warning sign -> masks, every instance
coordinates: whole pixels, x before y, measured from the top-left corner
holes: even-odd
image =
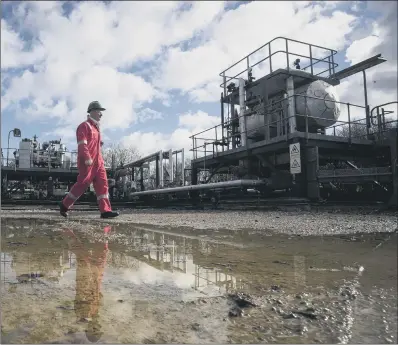
[[[301,168],[301,166],[300,162],[296,159],[294,159],[291,165],[292,168]]]
[[[301,173],[301,164],[300,159],[293,159],[290,164],[290,170],[291,174],[297,174]]]
[[[300,143],[289,144],[290,162],[290,170],[291,174],[296,174],[301,173],[301,160],[300,147]]]
[[[293,155],[299,155],[300,153],[300,143],[294,143],[296,144],[291,144],[289,148],[290,149],[290,153],[291,157]]]

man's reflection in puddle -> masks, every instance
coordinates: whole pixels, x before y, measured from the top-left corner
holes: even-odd
[[[81,242],[82,237],[70,230],[63,231],[69,238],[69,250],[75,254],[76,258],[76,294],[74,303],[74,307],[78,322],[86,322],[87,326],[85,333],[88,340],[93,343],[98,342],[103,334],[101,327],[99,316],[99,308],[102,304],[103,296],[101,292],[101,288],[108,251],[108,244],[106,238],[112,227],[108,226],[104,228],[105,241],[92,244]]]

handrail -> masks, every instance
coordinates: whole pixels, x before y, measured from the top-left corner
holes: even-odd
[[[378,105],[372,108],[371,112],[370,113],[370,118],[371,124],[376,126],[378,124],[374,123],[373,122],[373,111],[376,109],[380,109],[378,108],[384,107],[388,105],[394,104],[398,104],[398,101],[392,101],[394,102],[390,102]]]
[[[338,64],[334,62],[334,55],[338,54],[335,50],[328,48],[309,43],[283,37],[279,36],[266,43],[241,59],[220,73],[219,76],[223,77],[223,82],[219,85],[225,89],[227,83],[231,80],[237,78],[238,76],[268,59],[270,60],[270,71],[272,74],[272,63],[271,59],[275,54],[282,53],[287,53],[287,68],[289,68],[289,56],[292,55],[310,59],[310,65],[306,66],[305,68],[311,67],[311,74],[313,74],[313,66],[320,62],[324,62],[329,64],[329,68],[321,73],[320,74],[333,70],[333,73]],[[310,56],[307,56],[292,52],[289,52],[288,46],[288,42],[293,42],[309,46],[310,53],[309,51]],[[267,56],[261,60],[256,62],[254,65],[250,65],[249,61],[249,57],[256,53],[268,45],[269,47],[269,52]],[[237,74],[233,77],[226,76],[225,73],[247,59],[247,68]],[[279,50],[271,54],[271,43],[280,39],[285,40],[286,50]],[[319,59],[312,56],[312,47],[321,49],[329,52],[329,55],[328,55],[322,59]],[[313,59],[316,62],[312,63]],[[324,60],[328,59],[328,61]]]
[[[324,98],[323,98],[312,96],[298,94],[294,94],[292,95],[287,97],[279,100],[275,102],[272,104],[268,104],[267,103],[266,108],[272,107],[276,107],[274,106],[279,103],[286,102],[289,98],[296,97],[301,97],[319,100],[324,101]],[[214,126],[197,133],[194,134],[189,137],[191,139],[198,135],[221,126],[223,124],[219,124]],[[342,104],[346,105],[348,104],[351,106],[359,108],[366,109],[366,107],[359,105],[351,104],[346,102],[334,101],[329,101],[338,104]],[[239,115],[233,119],[231,119],[228,121],[224,121],[224,126],[242,117],[247,115]]]
[[[366,123],[360,123],[360,121],[365,121],[367,119],[363,118],[350,121],[336,121],[340,124],[330,126],[325,129],[334,129],[341,126],[355,124],[359,125],[366,126]],[[197,150],[200,148],[204,148],[210,145],[214,144],[214,142],[206,142],[202,145],[198,145],[189,150],[191,151],[200,152],[206,152],[211,153],[211,151],[205,150]],[[294,117],[306,117],[309,119],[321,119],[325,121],[329,121],[332,122],[336,120],[330,120],[317,117],[299,114],[295,114]],[[268,125],[276,124],[276,123],[280,123],[287,124],[292,115],[281,120],[272,121]],[[267,125],[267,124],[256,127],[255,129],[247,130],[246,133],[250,133],[251,132],[256,131],[267,126]],[[354,135],[350,134],[348,138],[352,139],[353,138],[357,138],[366,137],[366,134],[360,135]],[[241,133],[236,133],[229,136],[232,137],[241,135]],[[398,122],[398,120],[393,121],[389,121],[388,123],[393,123]],[[333,136],[338,136],[334,131]],[[279,137],[284,136],[283,134]]]
[[[249,69],[254,67],[268,59],[270,59],[275,55],[279,53],[285,53],[289,55],[299,56],[304,58],[308,58],[309,57],[296,53],[287,52],[282,50],[279,50],[261,60],[240,72],[233,77],[231,77],[223,75],[222,77],[228,78],[230,78],[219,85],[221,87],[222,87],[230,81],[233,80],[237,79],[237,77],[245,72]],[[301,69],[302,71],[307,68],[312,66],[313,67],[316,63],[323,62],[326,58],[330,58],[331,54],[323,59],[319,59],[312,57],[312,60],[316,60],[316,62],[307,66],[306,67]],[[324,73],[329,70],[331,69],[329,68],[322,72],[315,75],[317,76]],[[335,67],[339,67],[337,63],[333,63],[334,68]],[[325,61],[325,62],[329,64],[330,63]]]
[[[51,166],[54,164],[60,166],[62,169],[62,165],[68,162],[69,167],[64,169],[70,170],[76,168],[77,162],[77,150],[59,150],[37,149],[30,148],[22,149],[17,148],[13,147],[1,147],[1,164],[2,168],[16,168],[16,162],[21,160],[21,153],[29,152],[29,168],[35,168],[58,169]],[[43,158],[45,159],[40,159],[40,163],[43,163],[39,165],[33,163],[34,159],[32,153],[37,157]],[[11,152],[15,152],[19,155],[12,156],[8,158],[8,164],[7,159],[5,152],[10,152],[11,149]],[[42,153],[50,153],[50,155],[42,155]],[[62,156],[63,160],[59,160]],[[55,156],[55,152],[57,155]]]
[[[333,56],[334,55],[338,52],[334,50],[329,48],[323,47],[313,44],[292,39],[290,39],[286,37],[279,36],[266,43],[262,46],[250,53],[240,60],[223,71],[218,75],[220,76],[228,70],[235,66],[246,59],[251,55],[252,55],[271,43],[279,39],[289,40],[290,41],[298,43],[310,45],[317,48],[328,50],[334,52]]]
[[[221,131],[231,123],[237,121],[242,117],[248,115],[239,115],[233,118],[230,118],[222,124],[216,125],[188,137],[193,140],[192,150],[194,154],[194,156],[199,152],[211,153],[215,154],[215,146],[219,140],[217,140],[218,131],[221,126]],[[327,134],[334,136],[341,136],[338,134],[336,135],[336,128],[348,125],[348,139],[366,137],[366,135],[353,135],[351,126],[355,124],[359,126],[366,126],[366,123],[360,123],[365,121],[366,117],[358,119],[350,119],[350,109],[354,107],[361,109],[366,110],[366,107],[361,105],[351,104],[347,102],[335,101],[330,101],[336,104],[343,104],[347,106],[348,116],[348,121],[340,121],[332,119],[327,119],[314,116],[310,116],[307,114],[294,114],[293,116],[306,118],[306,135],[308,132],[308,119],[321,119],[325,121],[335,122],[331,125],[324,128],[327,130],[333,129],[333,133]],[[324,100],[323,98],[298,94],[295,94],[279,100],[272,104],[268,104],[264,107],[265,111],[270,116],[284,108],[277,104],[288,102],[288,99],[292,97],[302,97],[308,99]],[[281,124],[281,128],[285,128],[286,124],[292,116],[286,116],[282,119],[271,121],[265,124],[249,130],[244,131],[246,134],[268,126],[272,126],[279,123]],[[215,138],[204,138],[198,136],[202,134],[215,129]],[[228,147],[231,142],[230,139],[237,136],[241,135],[240,131],[239,133],[228,133],[226,138]],[[198,145],[197,140],[204,140],[205,144]],[[213,150],[210,149],[210,151],[206,149],[209,145],[213,145]],[[390,102],[383,105],[393,104],[398,102]],[[280,137],[286,136],[286,133],[278,136]],[[199,150],[200,148],[204,148],[204,150]],[[394,123],[398,121],[390,121]]]

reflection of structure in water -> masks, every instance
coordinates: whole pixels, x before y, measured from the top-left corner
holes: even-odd
[[[226,292],[239,288],[241,288],[237,286],[237,279],[233,276],[229,274],[224,273],[220,270],[216,268],[212,268],[202,267],[198,265],[195,265],[195,290],[199,290],[204,287],[211,285],[215,285],[221,289],[224,288]]]
[[[14,263],[12,257],[7,253],[2,252],[1,255],[1,261],[0,278],[3,283],[10,283],[11,281],[10,276],[12,276],[12,270],[14,266]]]
[[[243,249],[241,244],[220,240],[208,239],[197,235],[187,234],[175,234],[153,230],[141,229],[129,230],[127,234],[122,228],[115,227],[113,231],[118,232],[120,236],[112,240],[109,247],[107,266],[118,268],[126,268],[134,271],[147,270],[151,267],[156,270],[173,273],[173,279],[183,279],[185,283],[202,292],[206,287],[220,290],[243,289],[250,286],[260,286],[265,279],[269,285],[278,285],[281,281],[288,282],[296,282],[288,284],[291,288],[327,284],[330,279],[328,275],[318,274],[314,271],[308,272],[308,267],[316,265],[315,259],[313,255],[303,258],[295,253],[283,255],[284,264],[273,263],[274,255],[282,255],[279,249],[269,249],[265,255],[260,249],[251,253],[251,249]],[[44,243],[42,238],[29,238],[29,246],[8,246],[10,257],[2,256],[2,278],[5,282],[8,278],[15,282],[15,276],[10,275],[6,270],[12,270],[11,261],[15,262],[17,274],[38,273],[44,274],[44,281],[53,275],[62,276],[63,272],[71,267],[76,267],[76,260],[75,255],[67,250],[64,241],[45,241],[45,248],[39,247],[39,243]],[[253,266],[255,275],[251,274],[246,268],[233,270],[226,266],[232,257],[255,257],[259,255],[265,260],[269,260],[269,264],[261,266]],[[6,237],[12,233],[16,235],[12,240],[23,242],[30,233],[37,233],[38,224],[30,228],[11,229],[8,225],[2,228],[2,238],[4,244],[10,240]],[[353,273],[340,271],[333,273],[336,279],[350,279]],[[350,252],[349,244],[342,243],[341,251]],[[86,234],[85,244],[91,241],[90,235]],[[36,243],[35,248],[43,248],[38,250],[31,247],[31,243]],[[54,253],[50,254],[49,245]],[[324,250],[330,250],[325,246]]]
[[[0,272],[3,283],[14,283],[18,282],[23,283],[34,283],[37,278],[43,278],[49,281],[58,282],[63,276],[65,271],[71,268],[71,260],[72,254],[65,250],[60,249],[46,252],[47,253],[33,251],[29,252],[21,251],[22,248],[18,248],[10,252],[2,253],[1,260],[1,268]]]
[[[191,281],[191,286],[196,290],[202,290],[206,288],[214,288],[225,291],[243,287],[245,279],[235,278],[226,267],[209,267],[209,263],[204,259],[211,255],[217,254],[220,250],[219,245],[211,240],[193,236],[168,234],[147,230],[135,230],[124,240],[122,245],[111,243],[108,254],[107,265],[111,267],[137,270],[144,264],[161,271],[167,271],[186,275],[185,281]],[[48,280],[53,276],[59,280],[67,269],[77,268],[76,254],[65,247],[65,242],[47,242],[51,247],[51,254],[47,247],[36,250],[28,246],[16,247],[14,251],[22,258],[14,257],[14,266],[17,265],[17,274],[23,274],[30,270],[30,273],[40,273],[44,275],[41,279]],[[31,232],[38,224],[30,229],[21,228],[19,233]],[[43,240],[39,238],[30,240],[34,242]],[[89,237],[82,242],[89,241]],[[7,260],[2,260],[5,265]],[[27,263],[31,266],[26,267]]]
[[[107,262],[109,266],[119,268],[127,268],[137,270],[142,264],[146,264],[157,270],[185,274],[192,277],[192,287],[196,290],[201,290],[206,287],[213,286],[228,291],[236,288],[236,279],[228,273],[225,273],[223,269],[203,267],[194,263],[194,259],[192,253],[192,248],[199,246],[202,254],[213,252],[214,250],[209,241],[201,240],[193,240],[184,236],[178,235],[169,235],[153,231],[136,231],[131,234],[129,245],[129,250],[126,252],[117,251],[117,248],[109,251]]]
[[[230,274],[226,268],[208,268],[196,263],[193,253],[197,247],[198,256],[205,255],[216,252],[218,246],[209,240],[193,239],[189,236],[179,235],[170,235],[154,231],[146,230],[145,232],[137,231],[132,233],[132,246],[129,251],[138,259],[127,256],[130,253],[119,253],[111,252],[109,263],[112,265],[115,261],[117,255],[121,261],[124,257],[124,267],[129,267],[133,261],[137,269],[141,263],[145,263],[156,269],[163,271],[175,272],[179,272],[192,276],[192,287],[196,290],[201,290],[206,287],[212,286],[227,291],[238,288],[237,283],[237,279]],[[117,264],[121,264],[120,260]],[[239,281],[240,285],[243,282]]]

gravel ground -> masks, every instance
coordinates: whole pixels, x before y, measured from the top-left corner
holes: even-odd
[[[244,229],[261,230],[279,233],[302,235],[321,235],[344,234],[375,232],[393,232],[397,230],[397,213],[384,214],[344,213],[336,211],[331,212],[319,211],[315,212],[303,211],[203,211],[143,210],[123,210],[118,218],[111,220],[100,219],[98,212],[84,212],[74,211],[68,218],[72,221],[91,221],[106,223],[119,223],[144,224],[172,228],[181,227],[199,229],[224,229],[235,230]],[[38,219],[64,222],[65,220],[55,210],[26,208],[26,210],[2,210],[2,219]]]

